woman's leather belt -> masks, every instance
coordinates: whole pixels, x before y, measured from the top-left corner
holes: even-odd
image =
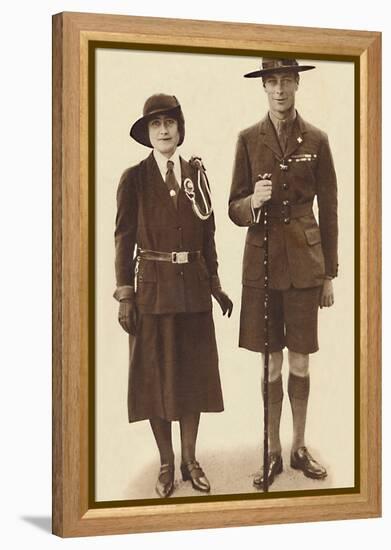
[[[140,250],[138,256],[142,259],[146,260],[163,261],[174,263],[178,264],[189,263],[196,261],[201,258],[201,251],[182,251],[164,252],[148,250]]]

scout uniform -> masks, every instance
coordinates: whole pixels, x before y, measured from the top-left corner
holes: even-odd
[[[268,202],[270,226],[269,235],[269,287],[277,300],[270,300],[275,307],[275,315],[272,319],[270,351],[281,350],[287,344],[289,349],[301,353],[311,353],[317,351],[317,314],[320,288],[326,276],[333,278],[337,275],[337,194],[336,177],[331,154],[326,134],[305,121],[296,113],[284,152],[281,148],[275,128],[269,114],[261,121],[240,133],[238,141],[229,204],[229,216],[236,225],[248,227],[243,259],[241,324],[240,329],[240,346],[255,351],[264,351],[263,335],[264,237],[264,227],[260,219],[262,212],[254,212],[251,207],[251,197],[258,174],[271,173],[272,197]],[[313,212],[313,201],[316,195],[319,212],[319,225]],[[279,314],[283,308],[286,312],[286,337],[283,333],[283,317]],[[301,300],[309,305],[305,310],[295,307]],[[292,290],[280,296],[272,291],[285,291]]]
[[[184,191],[184,180],[197,181],[197,169],[179,156],[181,168],[181,183],[176,206],[162,177],[153,152],[139,164],[126,170],[121,179],[117,195],[117,213],[115,234],[117,287],[136,285],[136,302],[139,315],[136,338],[130,338],[131,347],[128,404],[130,422],[157,416],[169,420],[176,420],[187,412],[204,411],[223,411],[223,404],[218,367],[218,359],[212,313],[211,288],[219,286],[217,257],[214,238],[215,226],[213,212],[207,220],[202,220],[194,214],[191,203]],[[136,257],[131,258],[136,247]]]
[[[263,59],[261,69],[243,76],[252,78],[263,77],[271,110],[262,120],[239,134],[229,202],[229,216],[236,225],[248,227],[243,260],[242,289],[239,346],[258,352],[265,352],[265,334],[269,353],[280,352],[285,347],[299,355],[295,357],[295,371],[292,370],[293,355],[289,357],[290,369],[288,381],[288,393],[292,409],[294,437],[291,452],[291,467],[302,471],[308,477],[321,480],[328,475],[326,469],[315,461],[304,444],[304,434],[309,393],[309,379],[306,356],[318,350],[317,322],[320,296],[326,279],[335,278],[338,270],[337,247],[338,228],[337,221],[337,190],[336,177],[327,135],[304,120],[294,109],[294,97],[298,83],[297,73],[315,68],[299,64],[293,59]],[[275,378],[267,383],[267,405],[269,422],[266,433],[269,446],[266,481],[264,471],[253,479],[255,488],[268,487],[283,469],[279,434],[283,395],[282,377],[280,371],[282,356],[276,354]],[[259,209],[252,208],[252,196],[258,179],[271,180],[271,198]],[[265,257],[265,242],[264,207],[267,208],[267,257]],[[312,203],[317,197],[319,223],[314,216]],[[283,91],[283,77],[282,72],[295,75],[296,82],[286,77]]]
[[[138,142],[154,150],[144,161],[125,171],[121,178],[117,195],[117,211],[115,235],[116,256],[115,263],[117,288],[114,295],[120,302],[119,321],[122,327],[131,334],[128,394],[128,413],[130,422],[149,419],[160,454],[161,466],[156,485],[156,491],[160,497],[169,497],[175,489],[174,454],[171,438],[171,421],[176,420],[180,422],[182,456],[181,469],[183,481],[190,481],[194,489],[204,492],[210,492],[210,482],[194,457],[200,412],[220,412],[224,408],[218,366],[218,357],[212,313],[211,294],[218,301],[224,315],[232,313],[232,302],[220,287],[217,257],[214,237],[215,227],[209,184],[202,161],[194,156],[188,163],[178,155],[177,148],[184,140],[184,120],[180,105],[175,96],[156,94],[145,101],[143,116],[132,125],[130,135]]]

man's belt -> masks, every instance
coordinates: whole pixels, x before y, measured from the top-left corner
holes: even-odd
[[[270,218],[274,221],[278,220],[287,224],[289,224],[291,219],[293,219],[312,214],[313,213],[312,206],[312,202],[302,203],[304,204],[298,204],[292,203],[287,200],[283,200],[280,205],[272,204],[267,204],[269,218]]]
[[[140,250],[138,255],[141,259],[145,260],[164,261],[172,263],[179,264],[190,263],[196,261],[201,258],[201,251],[182,251],[164,252],[148,250]]]

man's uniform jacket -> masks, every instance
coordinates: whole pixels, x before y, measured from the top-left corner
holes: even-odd
[[[326,133],[305,122],[297,113],[284,155],[282,153],[274,127],[268,115],[260,122],[241,132],[238,139],[229,204],[229,216],[236,225],[248,227],[243,262],[242,285],[260,289],[264,287],[264,227],[261,218],[258,224],[250,203],[258,175],[271,174],[272,196],[269,202],[275,218],[269,217],[269,288],[283,290],[290,288],[308,288],[322,285],[325,275],[332,277],[337,276],[337,237],[338,233],[337,218],[337,193],[336,176]],[[316,220],[311,207],[316,195],[319,212],[319,226]]]
[[[218,264],[214,238],[215,226],[213,213],[205,222],[194,215],[191,204],[183,189],[183,181],[187,178],[191,178],[197,193],[197,170],[181,158],[182,185],[179,194],[176,209],[152,153],[145,160],[125,171],[121,178],[117,194],[117,213],[115,234],[116,256],[115,262],[117,287],[132,285],[137,277],[136,302],[140,313],[164,314],[169,313],[192,313],[212,310],[211,288],[219,286],[217,274]],[[134,254],[135,248],[160,252],[187,251],[201,251],[201,258],[191,263],[177,264],[166,261],[146,260],[141,259],[137,269]]]

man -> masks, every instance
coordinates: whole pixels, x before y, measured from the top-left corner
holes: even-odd
[[[206,493],[210,491],[210,483],[196,458],[196,443],[201,412],[219,412],[224,410],[218,364],[218,356],[212,312],[212,296],[217,300],[224,314],[231,315],[233,304],[220,286],[215,238],[215,223],[211,203],[206,211],[202,196],[208,195],[208,186],[203,191],[203,167],[199,158],[192,158],[189,163],[179,155],[177,148],[183,143],[185,135],[185,122],[181,106],[175,96],[159,93],[146,99],[142,116],[131,126],[130,135],[138,143],[148,148],[150,152],[144,160],[124,172],[118,188],[115,239],[116,297],[119,302],[119,321],[123,329],[130,334],[130,353],[128,399],[129,422],[149,420],[159,453],[161,465],[155,488],[160,497],[168,498],[175,490],[175,460],[172,439],[172,421],[179,421],[181,441],[181,473],[184,481],[190,481],[194,489]]]
[[[282,378],[283,348],[287,346],[289,367],[288,390],[293,419],[293,437],[290,459],[291,467],[302,471],[306,477],[321,479],[327,476],[326,469],[311,456],[305,444],[305,431],[309,386],[309,354],[318,351],[317,326],[318,307],[330,307],[334,302],[332,279],[337,276],[337,189],[335,173],[327,135],[302,119],[295,109],[295,95],[299,86],[299,72],[310,70],[314,66],[300,65],[293,59],[264,59],[261,69],[244,75],[248,78],[262,77],[264,90],[268,99],[269,111],[265,118],[239,134],[229,204],[229,216],[236,225],[248,227],[243,263],[242,297],[239,346],[265,355],[264,322],[268,321],[269,379],[268,405],[269,409],[268,431],[269,435],[268,487],[283,469],[279,432],[283,395]],[[268,320],[265,319],[264,211],[268,211]],[[319,212],[319,226],[314,216],[312,205],[316,195]],[[262,488],[264,471],[254,479],[255,487]]]

